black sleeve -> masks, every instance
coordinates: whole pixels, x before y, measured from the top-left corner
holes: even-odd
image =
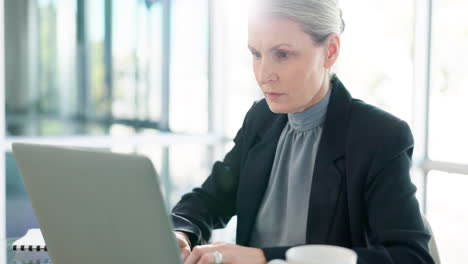
[[[235,145],[226,155],[223,161],[218,161],[213,165],[212,170],[209,176],[200,188],[195,188],[192,192],[185,194],[172,210],[172,218],[174,230],[184,232],[189,236],[192,247],[202,244],[206,244],[210,240],[212,230],[224,227],[236,212],[236,198],[240,165],[241,152],[247,117],[246,117],[240,130],[238,131],[234,140]]]
[[[358,263],[363,264],[434,263],[429,253],[428,245],[431,235],[425,227],[421,215],[418,202],[415,196],[416,188],[412,183],[410,177],[411,159],[413,148],[413,138],[410,130],[406,122],[402,122],[391,131],[388,131],[388,137],[382,140],[381,148],[375,154],[368,176],[364,195],[368,216],[368,226],[369,248],[354,248],[358,255]]]
[[[267,262],[272,260],[275,259],[285,259],[285,252],[293,246],[289,246],[287,247],[277,247],[263,248],[261,249],[263,252],[267,261]]]

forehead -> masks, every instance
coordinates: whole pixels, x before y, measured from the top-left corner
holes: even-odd
[[[272,45],[275,45],[279,43],[286,43],[295,46],[301,46],[311,43],[311,39],[302,29],[301,24],[286,18],[276,17],[258,17],[249,19],[248,32],[248,44],[253,47],[259,49],[263,47],[267,48]]]

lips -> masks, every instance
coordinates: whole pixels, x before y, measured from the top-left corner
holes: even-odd
[[[275,100],[284,95],[283,93],[271,93],[267,92],[266,94],[265,92],[266,97],[270,100]]]

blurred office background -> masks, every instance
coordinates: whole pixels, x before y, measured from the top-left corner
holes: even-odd
[[[11,142],[23,141],[105,148],[119,152],[144,154],[150,157],[159,173],[168,208],[172,207],[184,193],[203,182],[210,172],[211,165],[233,146],[231,142],[252,102],[262,98],[251,71],[251,55],[247,48],[247,0],[238,1],[218,0],[3,0],[4,10],[5,83],[4,94],[5,128],[2,140],[5,152],[6,214],[0,216],[5,219],[7,237],[22,236],[28,228],[37,226],[29,201],[11,153]],[[416,141],[412,174],[421,208],[431,222],[443,263],[452,264],[468,259],[467,243],[468,231],[468,139],[468,124],[464,115],[468,112],[468,22],[465,18],[468,2],[463,0],[339,0],[346,24],[339,62],[335,70],[353,96],[378,106],[407,121],[412,128]],[[234,241],[235,218],[226,230],[216,232],[215,238]]]

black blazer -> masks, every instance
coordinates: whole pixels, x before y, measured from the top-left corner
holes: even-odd
[[[333,75],[331,97],[316,160],[310,197],[303,197],[309,201],[306,235],[306,244],[328,244],[351,248],[358,253],[358,263],[373,263],[377,264],[394,263],[434,263],[428,251],[428,244],[431,237],[424,225],[415,195],[416,189],[410,179],[411,158],[413,149],[413,138],[407,123],[379,109],[352,97],[337,77]],[[287,114],[272,113],[264,99],[255,103],[248,112],[241,128],[234,139],[235,145],[223,160],[215,163],[209,176],[202,186],[183,196],[180,202],[173,208],[172,217],[175,229],[187,233],[193,245],[208,243],[212,229],[224,227],[233,215],[238,215],[236,244],[249,246],[253,225],[268,183],[279,137],[288,119]],[[285,257],[285,252],[289,247],[263,248],[267,260]]]

